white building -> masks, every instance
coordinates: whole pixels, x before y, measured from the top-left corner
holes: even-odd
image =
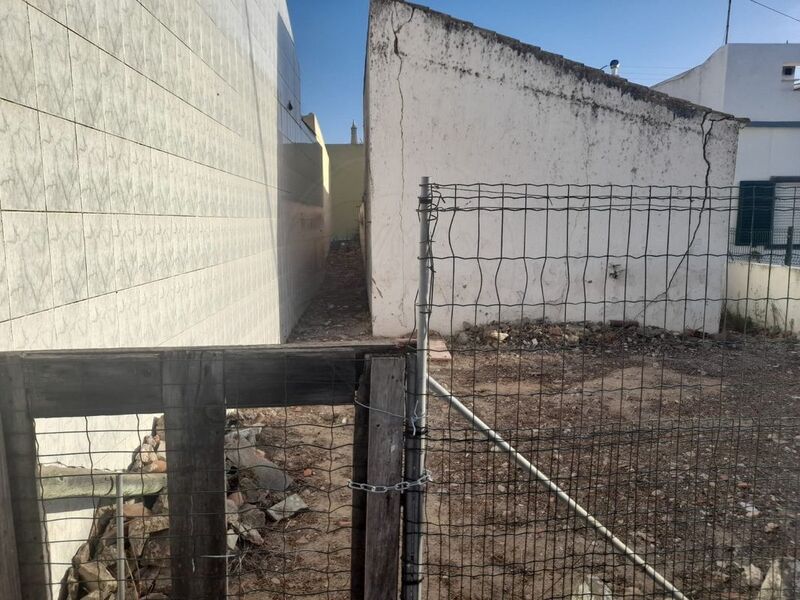
[[[301,116],[299,71],[286,0],[168,0],[53,2],[1,1],[0,6],[0,351],[81,348],[222,345],[279,343],[285,338],[322,280],[330,231],[327,152],[315,119]],[[38,420],[36,424],[40,461],[115,470],[126,468],[143,432],[150,429],[152,415]],[[53,583],[57,583],[91,524],[92,507],[84,500],[46,502]]]
[[[795,226],[795,244],[800,243],[800,200],[796,190],[800,184],[800,44],[727,44],[716,51],[702,64],[654,86],[656,90],[750,120],[748,124],[740,133],[734,181],[740,186],[740,209],[734,227],[732,242],[748,256],[752,245],[760,255],[777,250],[782,255],[786,242],[786,233],[789,226]]]
[[[399,335],[414,329],[414,307],[417,285],[418,225],[417,211],[420,176],[430,176],[436,183],[503,183],[659,185],[732,185],[739,122],[729,116],[655,91],[429,9],[394,0],[373,0],[370,14],[365,87],[367,167],[368,284],[375,335]],[[722,239],[722,255],[684,269],[668,282],[645,274],[662,273],[678,259],[663,259],[667,246],[672,255],[687,252],[686,224],[687,211],[673,215],[672,230],[666,225],[667,213],[661,212],[649,232],[629,212],[616,213],[608,231],[595,233],[599,223],[566,218],[563,211],[553,215],[547,240],[543,212],[531,216],[524,232],[521,219],[508,219],[506,256],[539,254],[557,255],[587,255],[587,243],[604,245],[591,254],[662,254],[662,258],[630,261],[627,283],[608,272],[608,261],[595,261],[587,274],[557,258],[548,260],[541,280],[523,292],[524,261],[506,261],[497,275],[498,287],[480,284],[476,269],[461,269],[456,275],[440,262],[434,290],[434,302],[466,305],[457,315],[440,309],[433,312],[431,328],[449,332],[451,323],[499,318],[497,309],[474,315],[471,305],[476,303],[541,305],[550,319],[621,319],[624,303],[630,316],[676,329],[687,327],[716,331],[722,303],[690,301],[686,298],[718,298],[722,295],[726,220],[708,215],[692,244],[693,251],[718,255],[716,244]],[[456,229],[453,234],[461,254],[497,254],[497,249],[480,246],[501,239],[502,218],[484,218],[480,243],[471,231]],[[633,238],[628,248],[616,228],[633,230]],[[521,247],[525,239],[538,241],[538,247]],[[448,254],[449,248],[438,247],[433,254]],[[601,312],[604,296],[612,310]],[[449,227],[439,223],[440,234]],[[532,266],[537,273],[542,260]]]

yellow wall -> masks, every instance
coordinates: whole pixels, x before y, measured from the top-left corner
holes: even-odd
[[[363,199],[365,158],[363,144],[328,144],[327,148],[330,160],[330,192],[332,216],[332,229],[331,236],[332,240],[349,240],[358,238],[358,212]]]

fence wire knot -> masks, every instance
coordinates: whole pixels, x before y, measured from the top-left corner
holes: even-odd
[[[393,491],[403,492],[410,488],[423,486],[428,482],[433,482],[432,474],[426,470],[417,480],[411,481],[402,481],[392,485],[375,485],[364,483],[356,482],[349,480],[347,485],[350,489],[359,490],[372,493],[387,493]]]

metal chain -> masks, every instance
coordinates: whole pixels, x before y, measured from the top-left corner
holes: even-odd
[[[393,491],[403,492],[409,488],[423,486],[428,482],[432,482],[433,480],[430,472],[426,470],[416,481],[402,481],[393,485],[375,485],[356,482],[349,480],[347,485],[350,489],[359,490],[372,493],[387,493]]]

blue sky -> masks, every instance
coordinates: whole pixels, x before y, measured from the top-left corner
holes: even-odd
[[[422,0],[421,4],[589,65],[602,68],[614,57],[621,61],[621,76],[649,86],[704,61],[723,41],[728,0]],[[302,111],[318,114],[327,143],[349,142],[349,126],[354,119],[362,133],[363,73],[369,0],[288,0],[302,80]],[[730,42],[800,42],[800,23],[770,11],[748,0],[733,0],[730,35]],[[763,0],[764,4],[800,19],[800,0]]]

